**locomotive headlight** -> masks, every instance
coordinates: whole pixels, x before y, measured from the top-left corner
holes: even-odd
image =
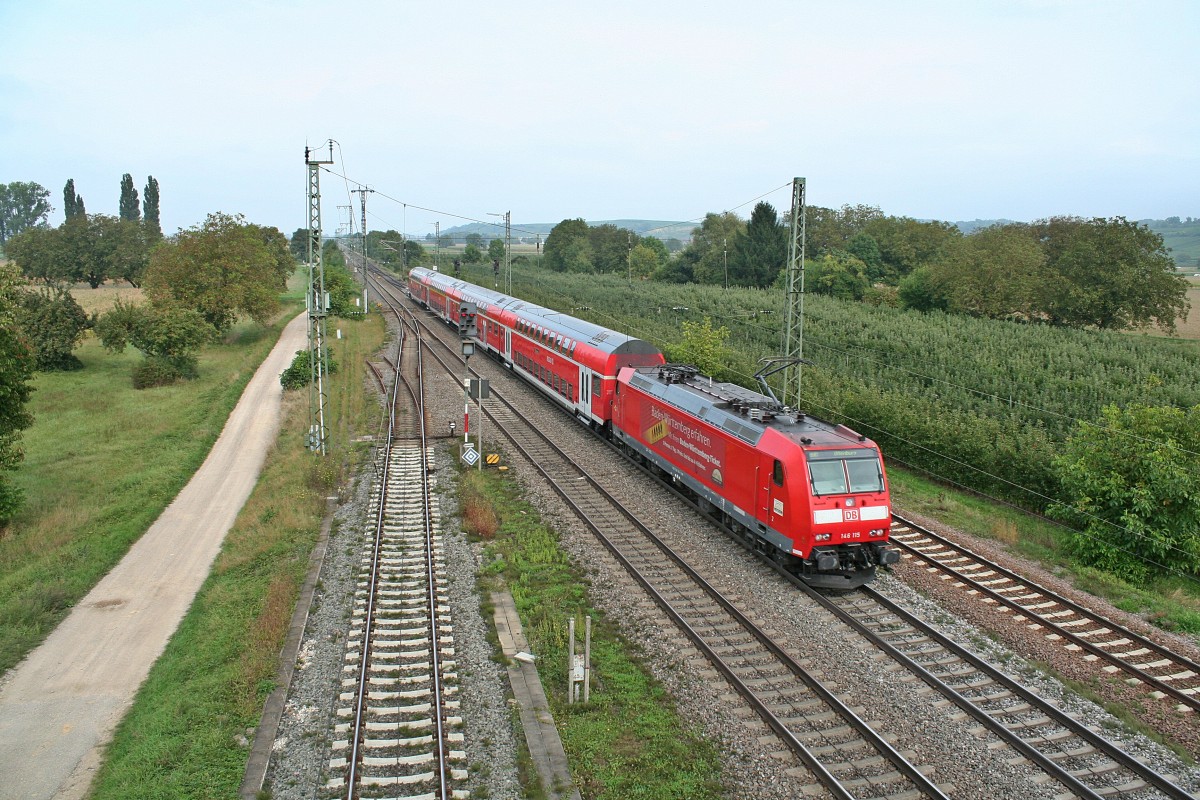
[[[831,537],[831,533],[827,533],[823,534],[816,534],[814,537],[814,541],[821,542],[830,541]]]

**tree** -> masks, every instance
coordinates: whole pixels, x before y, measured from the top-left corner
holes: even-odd
[[[153,243],[162,239],[163,235],[160,222],[160,201],[159,184],[153,176],[148,176],[144,189],[143,200],[144,222],[147,230],[149,243]]]
[[[883,282],[895,285],[904,277],[919,267],[928,265],[937,259],[949,242],[962,236],[961,232],[951,224],[942,222],[922,222],[908,217],[888,217],[880,216],[871,219],[864,225],[864,231],[876,241],[883,265],[883,274],[878,278]]]
[[[279,230],[246,223],[241,215],[232,216],[217,212],[208,215],[204,223],[179,233],[153,251],[143,287],[152,301],[161,305],[174,304],[197,311],[221,334],[232,326],[239,313],[244,313],[262,325],[278,308],[278,293],[283,289],[295,263],[288,250],[287,239]]]
[[[76,194],[75,187],[73,179],[68,179],[64,187],[64,211],[66,219],[69,220],[85,214],[82,197]]]
[[[760,202],[755,205],[745,229],[735,236],[729,256],[729,284],[762,288],[770,286],[786,263],[788,252],[788,233],[779,223],[777,211],[770,203]]]
[[[949,241],[943,253],[928,267],[937,284],[943,287],[947,307],[950,311],[995,319],[1009,318],[1030,319],[1039,316],[1037,310],[1046,294],[1045,255],[1026,225],[1010,224],[980,228],[968,236]]]
[[[811,261],[807,269],[806,290],[842,299],[862,300],[870,284],[866,274],[866,265],[858,258],[844,251],[835,249]]]
[[[134,186],[131,174],[127,173],[122,176],[119,206],[119,219],[137,223],[141,218],[141,214],[137,191]]]
[[[860,204],[854,206],[844,205],[838,210],[817,206],[807,206],[805,212],[806,234],[806,249],[810,255],[819,256],[834,249],[850,250],[849,244],[856,235],[863,233],[869,223],[884,216],[878,207]]]
[[[75,217],[59,226],[61,238],[60,250],[65,260],[66,282],[70,284],[84,282],[94,289],[109,279],[109,263],[105,249],[109,242],[101,242],[103,234],[110,226],[115,226],[119,219],[110,215],[85,215]]]
[[[588,241],[591,247],[593,268],[597,273],[627,273],[629,255],[633,245],[639,238],[630,231],[612,224],[597,225],[588,228]]]
[[[196,377],[198,361],[195,354],[199,347],[213,338],[216,332],[199,311],[172,304],[143,303],[135,305],[118,299],[113,309],[96,321],[96,333],[105,348],[119,354],[130,344],[146,355],[146,360],[134,368],[133,378],[134,386],[139,389],[170,384],[180,379],[190,379]]]
[[[8,257],[14,261],[27,279],[47,285],[66,283],[70,281],[69,271],[62,228],[52,228],[41,226],[28,228],[10,239],[5,250]]]
[[[309,229],[305,228],[298,228],[293,234],[289,241],[289,250],[297,261],[302,262],[307,262],[308,258],[309,234]],[[378,252],[378,246],[374,249]]]
[[[918,267],[900,281],[898,289],[898,298],[902,307],[920,311],[946,310],[949,306],[948,291],[941,281],[930,267]]]
[[[483,248],[484,238],[480,233],[473,232],[467,234],[464,241],[465,241],[466,245],[473,245],[477,248]]]
[[[5,247],[9,238],[27,229],[45,222],[52,208],[48,202],[49,191],[35,182],[13,182],[8,184],[0,184],[0,248]]]
[[[874,238],[865,233],[857,233],[849,241],[846,247],[846,251],[863,262],[867,279],[872,283],[879,281],[883,278],[886,272],[878,245]]]
[[[629,271],[632,277],[648,278],[659,270],[663,263],[657,250],[643,240],[634,247],[630,255]]]
[[[1074,499],[1054,505],[1049,513],[1074,525],[1081,531],[1070,539],[1072,552],[1084,562],[1134,581],[1173,570],[1200,575],[1200,405],[1187,409],[1133,404],[1124,409],[1107,405],[1098,423],[1081,423],[1054,461],[1065,497]]]
[[[490,259],[503,261],[505,254],[505,244],[503,240],[497,238],[491,240],[488,246],[487,255]]]
[[[44,371],[77,369],[83,365],[71,352],[81,341],[86,330],[92,327],[91,319],[70,293],[61,287],[21,292],[17,316],[19,325],[33,351],[37,370]]]
[[[563,267],[567,272],[580,273],[594,273],[596,270],[592,246],[587,238],[581,238],[573,241],[568,245],[566,251],[563,255]]]
[[[473,243],[470,243],[464,248],[463,259],[466,263],[471,264],[478,263],[483,260],[483,253],[477,245]]]
[[[697,282],[718,285],[727,285],[727,259],[730,246],[745,227],[745,222],[732,212],[710,213],[705,216],[700,226],[692,230],[692,241],[679,256],[685,263],[679,266],[681,272],[689,270]]]
[[[106,274],[111,278],[122,278],[135,287],[141,286],[149,261],[153,231],[143,224],[109,217],[97,216],[95,229],[100,237],[99,246],[103,257],[107,263]]]
[[[653,280],[671,283],[689,283],[694,281],[692,266],[687,260],[681,257],[676,257],[668,260],[659,267],[653,275]]]
[[[1032,230],[1046,253],[1047,285],[1044,312],[1053,323],[1074,327],[1092,326],[1117,330],[1154,324],[1173,332],[1177,320],[1186,317],[1189,306],[1186,297],[1188,285],[1186,278],[1176,274],[1174,264],[1160,235],[1143,226],[1120,217],[1085,220],[1073,217],[1057,217],[1033,223]]]
[[[20,447],[21,431],[30,426],[34,419],[25,407],[33,390],[29,383],[35,364],[33,354],[17,323],[21,277],[15,265],[0,263],[0,525],[6,524],[20,507],[22,496],[20,489],[4,478],[4,473],[15,470],[23,459],[23,452]]]
[[[696,366],[702,373],[715,376],[728,361],[728,350],[726,343],[730,335],[729,329],[724,326],[714,329],[710,318],[705,317],[702,322],[682,321],[683,340],[678,344],[668,348],[671,360]]]
[[[574,245],[581,240],[586,243],[588,235],[588,225],[582,218],[563,220],[552,228],[546,240],[544,250],[546,268],[559,272],[567,271],[567,252]]]
[[[118,223],[116,218],[104,215],[83,215],[64,222],[59,229],[61,236],[61,253],[68,282],[87,282],[91,288],[96,289],[110,277],[110,263],[105,247],[111,243],[109,239],[103,239],[105,232]]]

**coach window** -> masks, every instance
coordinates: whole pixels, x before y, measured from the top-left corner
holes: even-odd
[[[592,393],[594,397],[601,397],[601,382],[597,376],[593,376],[592,383]]]
[[[774,460],[773,473],[773,480],[776,486],[782,487],[784,484],[784,475],[783,464],[779,459]]]

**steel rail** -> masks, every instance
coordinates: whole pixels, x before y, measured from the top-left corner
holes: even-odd
[[[1094,747],[1117,764],[1134,773],[1172,798],[1187,800],[1193,796],[1127,754],[1118,746],[1097,734],[980,658],[948,638],[871,587],[863,586],[858,591],[945,650],[1015,695],[1029,702],[1052,721]],[[1018,752],[1035,763],[1066,788],[1078,796],[1100,800],[1103,796],[1057,765],[1054,760],[1037,749],[963,695],[866,626],[855,616],[829,598],[780,570],[796,586],[927,684],[974,718]]]
[[[353,726],[351,730],[351,746],[346,783],[346,800],[353,800],[358,780],[358,766],[363,728],[366,698],[368,693],[368,676],[371,643],[370,628],[373,622],[376,596],[378,587],[385,509],[387,501],[386,483],[392,456],[392,433],[395,424],[396,404],[400,382],[400,362],[404,346],[404,331],[401,327],[399,344],[394,367],[396,379],[393,384],[388,413],[388,432],[384,443],[381,477],[380,499],[375,520],[375,535],[373,545],[365,621],[366,629],[363,634],[363,642],[355,704]]]
[[[896,545],[940,570],[952,573],[960,581],[995,601],[1046,627],[1062,638],[1118,668],[1191,709],[1200,711],[1200,699],[1164,682],[1093,643],[1062,627],[978,581],[965,575],[891,536],[890,540]],[[892,521],[901,523],[922,535],[975,559],[978,563],[1020,585],[1026,586],[1092,622],[1108,627],[1113,633],[1128,637],[1131,641],[1200,675],[1200,665],[1171,651],[1101,615],[1069,600],[1029,579],[1019,575],[974,552],[894,513]]]

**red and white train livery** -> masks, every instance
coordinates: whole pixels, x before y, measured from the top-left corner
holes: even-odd
[[[668,478],[706,514],[725,524],[811,585],[839,589],[855,588],[873,577],[876,566],[896,563],[899,553],[888,545],[891,513],[886,474],[877,445],[852,430],[783,407],[772,397],[700,375],[694,367],[664,363],[661,351],[648,342],[427,269],[412,269],[408,281],[409,294],[451,324],[474,329],[477,343],[633,457]]]
[[[464,303],[475,307],[476,344],[493,354],[592,427],[601,430],[609,429],[617,374],[621,367],[657,365],[664,361],[661,351],[650,343],[559,312],[423,268],[413,268],[408,277],[409,294],[451,324],[459,325]]]

